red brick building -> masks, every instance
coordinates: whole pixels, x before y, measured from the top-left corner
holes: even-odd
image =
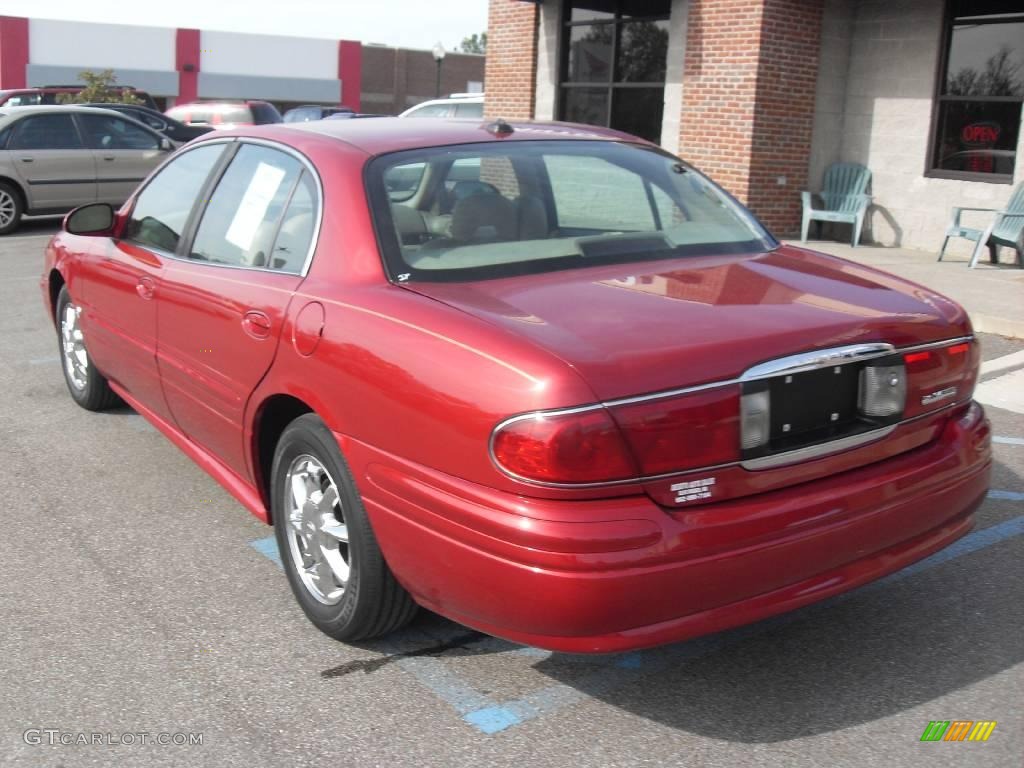
[[[1024,87],[1024,8],[1018,0],[503,0],[490,0],[489,40],[485,82],[487,115],[509,118],[556,119],[610,126],[647,138],[694,163],[745,202],[778,235],[799,231],[801,190],[818,190],[824,169],[832,162],[859,162],[872,170],[874,202],[868,224],[868,237],[887,244],[933,248],[941,240],[950,204],[998,206],[1009,197],[1012,183],[1022,178],[1024,133],[1020,129]],[[1001,78],[986,75],[1001,60]]]

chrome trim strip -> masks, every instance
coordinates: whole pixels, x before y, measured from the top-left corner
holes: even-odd
[[[887,343],[867,343],[807,352],[773,360],[749,368],[740,377],[740,381],[752,381],[784,375],[788,375],[862,361],[895,353],[895,346]]]
[[[790,356],[754,366],[735,378],[643,395],[615,399],[600,402],[606,407],[612,407],[674,397],[728,386],[781,374],[798,372],[794,370],[780,370],[773,374],[757,375],[758,370],[785,361],[793,361],[798,358],[817,358],[844,350],[873,347],[877,350],[877,354],[865,352],[855,357],[843,358],[839,364],[855,362],[896,353],[902,354],[950,346],[964,342],[974,342],[974,335],[906,347],[898,347],[885,343],[873,343],[834,348]],[[837,364],[834,359],[829,358],[816,367],[824,367]],[[813,366],[799,370],[814,370]]]
[[[894,431],[899,424],[893,424],[883,428],[841,438],[827,442],[786,452],[740,462],[740,466],[748,470],[761,470],[780,467],[815,458],[819,458],[858,447],[885,437]]]
[[[488,453],[493,465],[504,475],[532,486],[556,489],[592,489],[650,482],[695,473],[722,469],[744,464],[740,461],[676,471],[667,473],[594,483],[556,483],[533,480],[505,470],[497,460],[493,449],[495,434],[502,428],[511,423],[540,416],[558,416],[673,397],[738,384],[752,379],[744,379],[743,375],[737,378],[645,395],[604,401],[594,404],[547,410],[540,410],[516,415],[499,422],[492,431],[488,443]],[[846,363],[894,353],[902,354],[945,347],[965,342],[974,342],[976,338],[972,335],[906,347],[898,347],[885,343],[854,345],[804,354],[811,356],[820,356],[839,350],[873,346],[877,348],[888,347],[890,351],[868,357],[844,359]],[[969,401],[965,400],[948,404],[935,410],[897,423],[885,429],[891,429],[942,413],[946,410],[957,407]],[[771,363],[764,363],[747,370],[745,375]],[[778,361],[792,360],[805,355],[792,355]],[[883,430],[875,430],[852,437],[879,433]],[[776,454],[763,459],[780,457],[788,454]],[[848,437],[822,445],[830,446]],[[848,449],[838,447],[835,452]]]
[[[742,380],[737,378],[677,389],[645,395],[602,401],[601,405],[609,408],[613,407],[669,398],[739,384]]]

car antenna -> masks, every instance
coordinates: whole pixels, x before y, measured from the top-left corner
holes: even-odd
[[[506,121],[502,118],[499,117],[493,122],[484,127],[485,129],[496,136],[502,137],[510,135],[514,132],[514,128]]]

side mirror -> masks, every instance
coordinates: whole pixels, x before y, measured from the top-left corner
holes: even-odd
[[[163,137],[160,141],[160,150],[169,152],[175,149],[175,147],[173,142],[167,137]]]
[[[115,213],[113,207],[106,203],[92,203],[75,208],[65,218],[63,224],[64,231],[77,235],[100,235],[109,234],[113,227],[115,219]]]

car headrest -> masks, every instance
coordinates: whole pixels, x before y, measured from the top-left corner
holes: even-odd
[[[516,205],[501,195],[487,194],[475,194],[458,201],[453,211],[450,230],[452,238],[463,241],[486,240],[512,240],[517,238],[518,222],[518,213]]]

